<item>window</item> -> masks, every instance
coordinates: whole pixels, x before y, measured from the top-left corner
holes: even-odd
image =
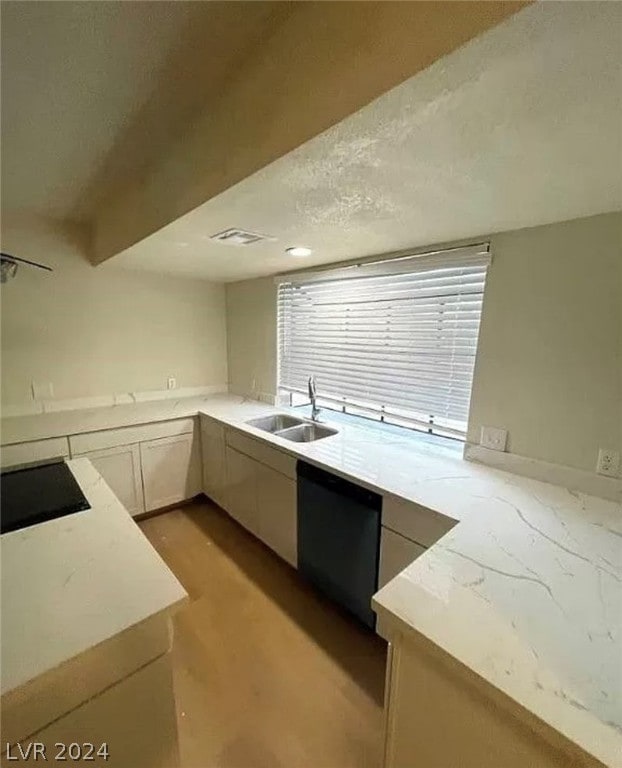
[[[484,287],[489,259],[487,244],[416,257],[412,256],[280,279],[278,297],[279,392],[288,394],[293,405],[306,395],[309,375],[317,378],[318,399],[324,406],[453,437],[465,438]]]

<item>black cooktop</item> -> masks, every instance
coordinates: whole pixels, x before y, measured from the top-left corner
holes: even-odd
[[[4,470],[0,474],[0,533],[6,533],[81,511],[91,509],[72,473],[64,460],[59,459],[51,462],[33,464]]]

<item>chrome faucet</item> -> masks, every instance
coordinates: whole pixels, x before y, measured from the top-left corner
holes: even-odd
[[[312,409],[311,414],[311,419],[314,421],[319,421],[320,408],[316,405],[317,395],[317,390],[315,376],[310,376],[308,382],[308,390],[309,398],[311,402]]]

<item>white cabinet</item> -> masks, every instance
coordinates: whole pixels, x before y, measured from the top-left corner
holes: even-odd
[[[16,444],[3,446],[0,450],[0,463],[3,468],[34,462],[57,458],[69,458],[69,445],[66,437],[61,437],[27,442]]]
[[[381,527],[380,555],[378,585],[379,590],[390,581],[422,554],[427,550],[423,547],[385,527]]]
[[[70,436],[72,456],[87,456],[119,499],[132,515],[161,508],[191,498],[200,492],[200,448],[195,419],[180,419],[169,421]]]
[[[225,509],[227,505],[225,492],[226,488],[225,463],[225,437],[224,426],[206,416],[201,416],[202,479],[203,493]]]
[[[432,768],[595,768],[606,764],[588,756],[584,750],[542,721],[535,725],[535,716],[439,648],[419,641],[415,637],[398,631],[394,637],[391,666],[385,699],[385,722],[384,726],[385,768],[410,768],[414,766]],[[620,765],[619,760],[607,760],[607,765]]]
[[[171,437],[183,434],[191,434],[195,431],[196,418],[184,418],[139,425],[77,434],[69,436],[69,441],[72,455],[81,454],[87,452],[126,445],[137,444],[165,437]]]
[[[227,445],[226,450],[227,505],[227,511],[242,525],[254,534],[259,537],[259,523],[256,493],[256,486],[257,462]]]
[[[115,683],[47,725],[36,733],[36,743],[42,744],[46,761],[57,760],[50,755],[61,755],[61,745],[67,745],[67,749],[58,760],[64,765],[105,766],[109,768],[173,768],[179,767],[178,740],[172,672],[171,652],[167,652],[123,679]],[[19,760],[20,766],[39,765],[38,755],[33,749],[28,759],[21,760],[17,746],[11,746],[12,755],[2,759],[1,766],[12,766],[11,760]],[[27,754],[35,740],[31,737],[21,741],[23,753]],[[116,667],[116,663],[98,664],[92,661],[86,668],[89,672],[93,666],[99,673],[99,666]],[[95,756],[104,743],[110,755],[106,758]],[[96,745],[92,754],[86,744]]]
[[[430,547],[456,525],[458,521],[411,501],[385,494],[383,498],[382,517],[382,525],[400,534],[409,540],[417,542],[426,548]]]
[[[87,457],[132,516],[190,499],[201,491],[201,445],[196,418],[183,418],[122,428],[82,433],[65,437],[26,442],[2,447],[0,451],[1,464],[5,467],[59,457]],[[220,463],[211,467],[210,483],[218,477],[222,494],[215,493],[214,498],[222,500],[224,492],[224,432],[221,427],[220,440],[215,442],[221,451],[211,450],[211,456]]]
[[[422,554],[426,551],[424,547],[383,526],[381,529],[378,589],[383,587]],[[385,639],[390,640],[388,628],[382,617],[378,615],[376,625],[376,632]]]
[[[182,434],[139,443],[145,503],[146,511],[162,508],[193,497],[200,492],[200,442],[194,438],[194,434]]]
[[[268,462],[290,472],[289,461],[295,467],[295,461],[285,454],[262,445],[261,462],[226,444],[226,509],[237,521],[265,543],[280,556],[295,567],[297,563],[297,526],[296,483],[294,479],[264,462]],[[256,441],[250,441],[244,446],[249,450],[253,448]],[[237,444],[235,436],[233,442]]]
[[[88,458],[118,499],[132,516],[145,512],[141,471],[140,453],[139,446],[135,445],[124,445],[75,455]]]
[[[256,494],[259,522],[259,537],[274,551],[293,566],[297,567],[297,513],[296,482],[265,465],[257,464],[256,475]]]

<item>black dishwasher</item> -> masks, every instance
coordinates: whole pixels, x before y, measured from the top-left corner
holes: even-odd
[[[375,627],[375,615],[371,607],[371,599],[377,588],[380,528],[382,497],[357,485],[299,460],[297,467],[298,568],[304,577],[370,627]]]

